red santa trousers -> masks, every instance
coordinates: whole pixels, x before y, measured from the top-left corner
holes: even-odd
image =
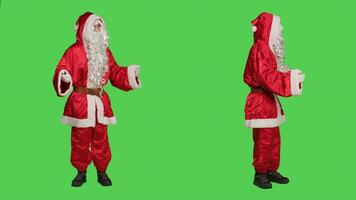
[[[270,171],[277,172],[280,162],[280,131],[278,126],[273,128],[254,128],[253,131],[254,148],[253,157],[253,165],[257,173],[266,173]]]
[[[107,129],[107,125],[100,124],[97,121],[95,127],[82,128],[72,127],[71,138],[71,162],[74,167],[80,172],[84,172],[89,164],[93,161],[94,164],[98,172],[105,172],[108,165],[111,159],[111,153],[108,138]]]

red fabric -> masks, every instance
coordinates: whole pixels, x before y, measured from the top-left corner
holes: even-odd
[[[244,82],[250,87],[259,88],[263,88],[265,92],[259,92],[251,93],[248,95],[245,107],[245,120],[260,119],[269,119],[277,117],[277,108],[275,99],[273,94],[286,97],[291,96],[291,83],[290,72],[279,72],[277,66],[277,62],[274,54],[269,45],[269,38],[272,22],[273,14],[263,13],[252,22],[257,28],[257,30],[254,34],[254,43],[250,50],[244,73]],[[283,115],[283,110],[281,107],[281,111]]]
[[[72,78],[73,86],[87,87],[88,77],[88,62],[85,49],[83,43],[82,35],[83,29],[87,19],[92,13],[86,13],[78,18],[78,22],[77,41],[67,49],[56,68],[53,78],[53,84],[57,94],[60,97],[57,82],[59,77],[58,75],[60,70],[67,70]],[[126,67],[122,67],[117,64],[109,48],[107,50],[109,71],[104,75],[105,85],[106,85],[109,79],[112,85],[122,90],[127,91],[132,90],[128,80],[127,69]],[[74,93],[73,92],[69,97],[66,103],[63,116],[66,116],[79,119],[87,119],[87,99],[85,94]],[[100,97],[104,107],[104,117],[112,117],[113,113],[111,108],[109,96],[104,92],[102,96]],[[69,85],[61,81],[60,87],[63,92],[69,89]]]
[[[84,27],[87,20],[93,13],[89,12],[87,12],[78,17],[76,24],[77,25],[78,25],[76,37],[77,41],[76,43],[83,45],[82,32],[83,34]]]
[[[108,77],[105,77],[109,79],[112,85],[122,90],[127,91],[132,90],[132,88],[129,83],[129,80],[127,70],[129,70],[125,67],[121,67],[117,65],[111,52],[112,51],[108,51],[108,55],[109,59],[108,62],[108,66],[110,66],[110,72]]]
[[[253,131],[254,148],[253,157],[253,164],[257,173],[266,173],[270,171],[277,172],[280,162],[280,134],[279,127],[275,127],[273,128],[254,128]]]
[[[71,140],[71,163],[78,171],[82,172],[86,170],[88,165],[93,161],[95,166],[99,172],[105,172],[108,165],[111,159],[111,153],[109,144],[108,140],[107,127],[108,126],[97,123],[95,127],[85,128],[80,128],[72,127]]]
[[[256,19],[251,22],[252,25],[256,26],[257,30],[254,33],[254,38],[255,42],[258,40],[263,40],[261,41],[269,42],[269,38],[271,30],[271,26],[273,19],[273,15],[269,13],[263,12],[256,18]]]

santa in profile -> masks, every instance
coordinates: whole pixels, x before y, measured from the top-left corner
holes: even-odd
[[[98,182],[104,186],[111,186],[112,183],[106,172],[106,170],[111,159],[111,153],[108,139],[107,126],[116,123],[116,119],[112,110],[109,97],[105,90],[106,85],[110,80],[111,85],[125,91],[141,88],[139,77],[140,69],[138,65],[131,65],[127,67],[118,66],[108,46],[108,35],[104,21],[101,17],[90,12],[86,12],[78,18],[75,26],[76,36],[76,42],[67,49],[56,68],[53,79],[53,85],[58,96],[62,97],[70,94],[67,100],[61,120],[62,123],[72,126],[71,133],[71,155],[70,160],[72,164],[77,170],[77,174],[72,182],[72,187],[79,187],[86,182],[86,173],[88,165],[93,162],[97,170]]]
[[[290,69],[284,62],[284,58],[285,52],[281,21],[279,16],[264,12],[259,15],[256,19],[252,21],[252,30],[254,33],[254,43],[250,50],[244,73],[244,82],[251,88],[251,92],[248,94],[245,106],[245,126],[253,129],[253,139],[254,143],[253,164],[255,171],[254,184],[259,187],[265,189],[273,188],[271,182],[286,184],[290,181],[278,172],[280,161],[280,145],[281,143],[279,126],[285,122],[285,115],[279,100],[277,96],[288,97],[301,95],[303,89],[302,84],[305,76],[299,69]]]

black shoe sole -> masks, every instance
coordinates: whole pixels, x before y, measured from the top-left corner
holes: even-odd
[[[71,186],[74,187],[81,187],[85,182],[86,184],[86,180],[84,181],[79,185],[76,185],[72,183]]]
[[[265,186],[259,185],[254,182],[253,184],[258,187],[262,189],[272,189],[272,183],[271,186]]]
[[[105,187],[113,186],[112,185],[112,183],[108,184],[105,184],[99,181],[98,182],[99,184]]]
[[[274,183],[281,184],[288,184],[289,182],[290,181],[285,182],[281,182],[272,180],[269,181]]]

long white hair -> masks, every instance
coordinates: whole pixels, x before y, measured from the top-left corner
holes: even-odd
[[[272,47],[276,57],[278,69],[278,71],[285,72],[289,71],[290,70],[288,66],[288,65],[285,64],[285,52],[284,39],[282,35],[278,38],[277,37],[276,43],[272,45]]]
[[[95,15],[93,15],[88,18],[87,22],[83,31],[83,40],[88,60],[88,75],[89,81],[88,86],[94,88],[102,88],[103,81],[103,77],[108,70],[108,66],[107,62],[108,62],[107,52],[106,52],[108,45],[108,34],[104,23],[102,19]],[[95,26],[99,25],[100,27],[98,31],[94,31]]]
[[[277,70],[282,72],[286,72],[290,70],[288,66],[289,65],[286,65],[284,60],[285,56],[285,50],[283,32],[283,28],[281,24],[281,21],[279,16],[273,15],[273,17],[269,41],[270,46],[275,55],[277,62]]]
[[[280,29],[278,33],[278,34],[273,42],[272,47],[272,49],[275,55],[277,61],[278,71],[285,72],[289,71],[290,70],[288,65],[285,64],[285,49],[283,33],[282,31],[283,29],[280,25]]]

